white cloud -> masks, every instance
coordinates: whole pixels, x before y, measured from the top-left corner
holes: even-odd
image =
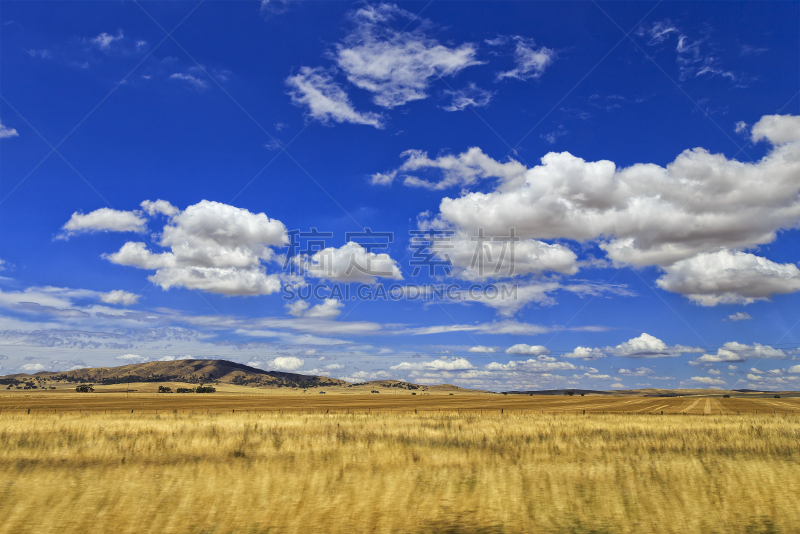
[[[103,32],[98,35],[90,40],[90,42],[100,49],[105,51],[109,49],[114,42],[123,39],[122,31],[118,31],[118,34],[115,36],[109,34],[105,32]]]
[[[115,290],[105,293],[101,293],[99,297],[102,302],[109,304],[114,304],[131,305],[136,303],[140,297],[133,293],[127,292],[123,290]]]
[[[727,318],[728,321],[736,322],[744,320],[749,320],[754,319],[748,313],[744,312],[737,312],[737,313],[729,315]]]
[[[149,360],[149,358],[135,354],[126,354],[119,356],[115,357],[116,360],[136,363],[140,363],[145,362]]]
[[[726,384],[725,380],[709,377],[692,377],[691,380],[698,383],[713,386],[725,386]]]
[[[545,356],[550,354],[550,352],[545,346],[539,345],[515,344],[504,351],[510,354],[532,355],[534,356],[545,355]]]
[[[26,364],[22,365],[19,369],[22,371],[29,372],[36,372],[41,371],[47,369],[45,368],[47,367],[40,363],[37,363],[33,364]]]
[[[513,243],[508,240],[510,234],[500,235],[477,234],[473,235],[458,233],[450,237],[449,244],[452,248],[444,250],[452,265],[456,277],[468,280],[476,280],[496,279],[511,276],[524,276],[530,274],[539,274],[548,271],[564,274],[575,274],[578,270],[576,254],[565,245],[548,243],[531,239],[519,240]],[[553,282],[548,281],[529,285],[541,288]],[[479,235],[485,236],[478,242]]]
[[[479,88],[474,83],[470,83],[462,89],[452,91],[447,89],[444,94],[452,98],[451,103],[443,108],[446,111],[460,111],[468,107],[484,107],[488,105],[493,96],[492,92]]]
[[[714,306],[718,304],[748,304],[758,300],[765,300],[776,294],[785,294],[800,291],[800,269],[792,263],[779,264],[753,254],[724,249],[714,252],[702,253],[688,259],[682,260],[664,268],[665,274],[655,282],[664,290],[683,294],[698,304],[705,306]]]
[[[655,22],[652,27],[646,31],[641,27],[637,33],[640,37],[647,34],[650,38],[647,44],[651,46],[657,46],[669,39],[674,33],[677,37],[675,46],[676,60],[680,80],[701,77],[713,77],[718,76],[739,84],[743,83],[741,79],[732,72],[723,68],[719,59],[719,55],[716,51],[716,45],[706,37],[694,39],[667,21]]]
[[[382,115],[371,112],[362,113],[355,110],[345,92],[323,68],[316,68],[302,67],[299,73],[286,79],[286,83],[291,89],[289,93],[293,102],[297,105],[307,107],[308,116],[325,124],[332,120],[339,123],[347,122],[355,124],[371,125],[377,128],[383,128]]]
[[[385,371],[377,371],[373,372],[363,371],[357,371],[350,374],[350,376],[346,376],[338,377],[342,380],[349,382],[360,382],[372,380],[381,380],[389,378],[390,374]]]
[[[722,349],[718,349],[716,354],[706,354],[694,361],[704,363],[738,362],[745,362],[745,358],[736,353],[729,350]]]
[[[617,378],[606,374],[599,374],[590,372],[586,372],[582,374],[576,374],[572,377],[576,379],[599,380],[617,380]]]
[[[302,316],[305,311],[311,306],[307,301],[303,300],[296,300],[285,305],[289,314],[298,317]]]
[[[788,370],[788,372],[793,373],[800,373],[800,365],[793,365],[795,366],[791,366]]]
[[[403,280],[398,264],[387,254],[368,251],[358,243],[351,241],[338,248],[331,247],[321,250],[310,256],[299,256],[295,259],[296,263],[300,264],[309,276],[326,279],[336,282],[358,282],[374,284],[378,278],[385,278],[397,280]]]
[[[0,120],[0,139],[8,138],[13,137],[17,137],[18,133],[16,129],[7,127],[3,125]]]
[[[590,348],[586,347],[578,346],[570,353],[561,356],[565,358],[570,358],[586,360],[594,360],[605,357],[605,355],[602,349],[596,348]]]
[[[640,367],[633,369],[619,369],[618,374],[625,376],[630,376],[641,377],[646,376],[650,377],[654,371],[652,369],[644,367]]]
[[[74,212],[69,220],[62,228],[63,232],[58,237],[64,239],[80,233],[95,232],[132,232],[143,233],[146,229],[146,219],[142,217],[140,212],[134,211],[122,211],[109,208],[101,208],[86,214]]]
[[[717,375],[717,376],[722,374],[722,372],[718,370],[714,369],[709,369],[708,372],[712,375]]]
[[[311,307],[307,301],[299,300],[293,302],[287,305],[289,314],[298,317],[329,319],[337,317],[341,313],[341,309],[345,304],[335,299],[325,299],[322,303]]]
[[[267,367],[271,367],[272,369],[286,371],[294,371],[302,368],[304,364],[304,360],[294,357],[288,356],[290,357],[278,357],[270,361]]]
[[[761,140],[766,140],[775,145],[780,145],[800,141],[800,116],[784,115],[768,115],[763,117],[751,128],[751,138],[753,142],[757,142]]]
[[[206,88],[208,84],[205,80],[198,78],[190,74],[182,73],[173,73],[169,78],[171,79],[185,81],[190,85],[196,88],[201,89]]]
[[[190,355],[185,355],[183,356],[165,356],[158,359],[158,361],[177,361],[184,360],[197,359]]]
[[[145,200],[140,205],[142,208],[148,215],[153,216],[157,214],[162,214],[171,217],[177,214],[180,210],[167,201],[159,199],[155,201]]]
[[[403,152],[404,162],[398,169],[373,176],[374,183],[386,183],[399,176],[405,176],[405,183],[435,189],[469,185],[492,178],[497,184],[488,192],[467,192],[456,198],[443,198],[437,215],[424,221],[436,228],[452,229],[459,234],[476,236],[482,227],[486,235],[507,236],[513,227],[521,240],[568,240],[596,243],[616,265],[658,266],[666,272],[658,284],[666,290],[683,292],[703,304],[750,301],[800,289],[800,272],[793,264],[779,264],[741,251],[774,241],[781,229],[796,228],[800,219],[800,135],[800,122],[796,117],[786,116],[763,121],[756,132],[774,144],[761,160],[748,164],[699,148],[685,151],[666,167],[640,163],[619,170],[611,161],[588,162],[566,152],[545,154],[540,165],[529,169],[514,160],[502,163],[488,157],[476,147],[456,156],[446,155],[431,159],[422,151]],[[430,173],[441,173],[441,180],[430,179]]]
[[[647,44],[652,45],[656,45],[661,43],[668,39],[672,33],[677,33],[678,29],[667,20],[653,23],[653,25],[648,29],[640,28],[637,32],[638,36],[646,35],[650,38]]]
[[[440,190],[459,185],[468,186],[489,178],[498,178],[507,183],[523,183],[528,170],[525,166],[514,160],[503,163],[497,161],[484,154],[481,149],[473,147],[458,156],[443,155],[431,160],[426,152],[418,150],[408,150],[400,154],[405,160],[398,169],[379,175],[384,178],[376,179],[373,174],[373,182],[388,185],[398,174],[407,177],[409,173],[434,169],[442,173],[442,179],[435,181],[413,181],[407,185],[431,189]]]
[[[277,259],[271,247],[282,247],[286,241],[286,229],[280,221],[268,218],[264,213],[253,214],[248,210],[220,203],[204,200],[172,216],[161,233],[160,246],[171,248],[169,252],[153,253],[142,243],[128,242],[116,253],[103,255],[111,262],[156,271],[149,279],[164,289],[180,287],[230,295],[270,294],[280,290],[280,280],[277,274],[267,275],[261,262]]]
[[[547,361],[543,361],[536,359],[530,359],[525,361],[518,361],[512,360],[505,364],[497,362],[492,362],[486,365],[485,368],[492,371],[514,371],[538,373],[543,373],[562,370],[574,370],[578,368],[569,362],[555,361],[557,362]]]
[[[617,383],[610,384],[612,388],[620,389],[624,389],[625,387],[623,383],[617,382]]]
[[[748,345],[736,342],[726,342],[722,347],[718,349],[716,354],[706,354],[694,361],[704,363],[737,362],[742,362],[751,359],[767,358],[770,359],[785,359],[787,356],[785,352],[767,345],[756,343],[752,345]]]
[[[492,347],[488,347],[480,345],[477,346],[469,347],[468,352],[473,353],[493,353],[497,351]]]
[[[451,360],[446,360],[442,359],[425,362],[402,362],[390,367],[391,370],[414,371],[428,370],[437,371],[444,371],[465,370],[474,369],[474,366],[467,360],[463,358],[459,358]]]
[[[377,6],[364,6],[351,15],[356,26],[355,30],[336,46],[335,61],[346,74],[351,83],[374,94],[373,100],[378,105],[389,109],[412,101],[426,98],[428,85],[432,79],[454,75],[465,68],[480,63],[476,58],[476,48],[470,43],[450,48],[427,36],[421,29],[413,31],[396,31],[391,28],[389,22],[397,18],[416,20],[414,15],[393,5],[381,4]]]
[[[747,124],[743,121],[737,121],[735,125],[735,131],[738,135],[747,131]]]
[[[544,73],[545,69],[553,63],[556,57],[556,52],[552,49],[543,46],[536,48],[535,42],[531,39],[519,36],[515,36],[515,50],[514,54],[516,67],[509,71],[498,73],[496,77],[499,81],[505,78],[513,78],[521,80],[525,80],[533,78],[538,78]]]
[[[261,0],[260,9],[261,13],[265,15],[274,14],[279,14],[284,12],[288,9],[288,5],[297,0]]]
[[[622,357],[633,358],[647,358],[676,357],[683,353],[699,353],[704,351],[699,348],[688,347],[680,345],[669,346],[661,340],[644,332],[640,337],[631,339],[615,347],[607,347],[603,350],[609,354]]]

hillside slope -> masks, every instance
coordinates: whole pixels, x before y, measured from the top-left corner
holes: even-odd
[[[129,382],[165,382],[212,383],[216,382],[242,385],[284,387],[305,387],[347,385],[345,381],[323,376],[313,376],[275,371],[267,371],[225,360],[193,360],[158,361],[126,365],[115,367],[88,368],[69,371],[55,372],[42,371],[33,375],[23,374],[10,375],[0,378],[2,384],[22,383],[38,379],[42,380],[78,383],[115,384]]]

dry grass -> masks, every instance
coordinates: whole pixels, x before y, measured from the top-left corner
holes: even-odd
[[[84,412],[114,413],[127,412],[158,414],[170,413],[174,410],[199,412],[280,411],[308,412],[389,411],[403,412],[426,411],[456,411],[499,415],[502,409],[507,414],[600,414],[616,413],[636,414],[734,415],[751,413],[800,416],[800,397],[783,394],[779,400],[766,395],[727,398],[707,396],[667,397],[618,396],[510,395],[464,393],[437,393],[412,395],[410,391],[393,391],[376,394],[366,392],[346,393],[325,387],[326,395],[288,390],[266,393],[256,392],[244,395],[239,392],[207,394],[163,394],[135,392],[126,396],[125,392],[75,393],[73,385],[72,391],[37,391],[0,394],[0,414],[19,412],[44,413]],[[177,387],[192,386],[178,383]]]
[[[448,413],[313,414],[265,413],[192,414],[179,412],[172,414],[0,414],[0,532],[287,532],[392,532],[715,533],[798,532],[800,520],[800,425],[794,416],[714,416],[700,417],[636,415],[484,415]]]

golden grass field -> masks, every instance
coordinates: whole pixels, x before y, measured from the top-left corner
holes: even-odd
[[[723,399],[720,393],[677,397],[610,396],[517,395],[479,393],[462,390],[451,395],[445,390],[413,395],[407,391],[383,391],[379,394],[369,394],[369,388],[356,393],[340,388],[326,388],[306,393],[289,389],[283,390],[256,389],[225,385],[216,394],[156,394],[157,384],[130,384],[136,391],[126,394],[124,385],[100,386],[97,393],[75,393],[74,386],[54,391],[14,392],[0,392],[0,413],[14,412],[51,413],[75,412],[130,413],[171,413],[174,409],[198,413],[217,413],[237,411],[344,412],[393,411],[397,412],[432,411],[457,411],[488,414],[504,412],[526,414],[590,413],[724,415],[749,414],[800,414],[800,396],[782,395],[778,400],[771,395],[736,395]],[[192,384],[171,384],[177,388]]]
[[[379,395],[315,395],[313,400],[294,395],[294,409],[255,404],[289,402],[293,397],[155,396],[125,397],[118,394],[3,396],[0,402],[0,532],[261,533],[353,532],[464,533],[800,533],[800,420],[793,412],[798,399],[549,397],[482,395],[413,397],[381,398],[382,410],[370,407]],[[38,402],[61,402],[54,413]],[[95,398],[106,402],[86,408]],[[713,415],[718,407],[730,415]],[[743,409],[750,402],[761,410]]]

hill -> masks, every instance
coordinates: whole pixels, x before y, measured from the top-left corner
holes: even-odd
[[[0,384],[15,385],[44,380],[71,383],[118,384],[129,382],[184,382],[192,384],[227,383],[236,385],[278,387],[308,387],[349,385],[345,381],[323,376],[313,376],[275,371],[267,371],[225,360],[192,360],[158,361],[111,367],[88,368],[58,372],[50,372],[44,371],[33,374],[17,374],[0,377]]]

